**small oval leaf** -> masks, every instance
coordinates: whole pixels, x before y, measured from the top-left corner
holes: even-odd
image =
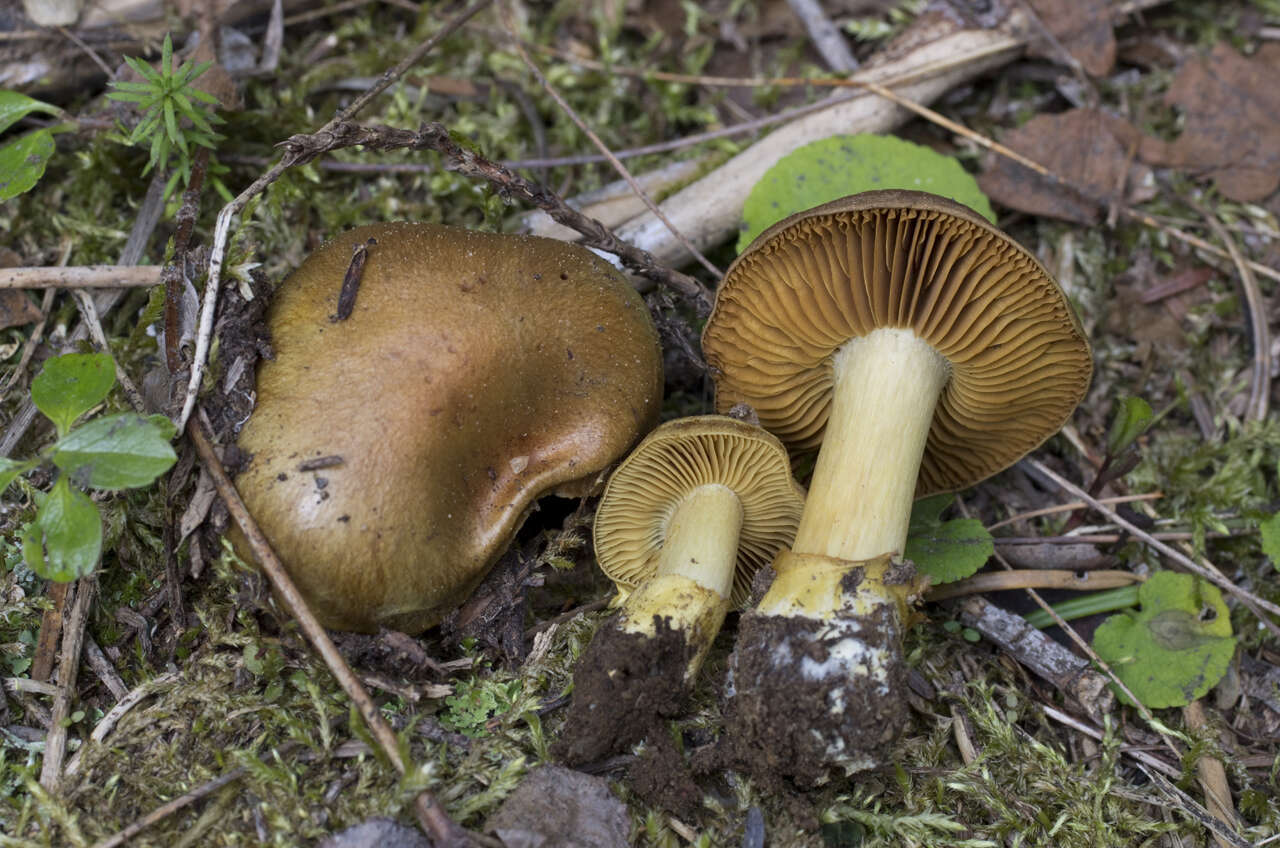
[[[130,413],[123,413],[94,419],[77,428],[57,443],[52,454],[52,461],[70,476],[77,485],[89,488],[115,490],[146,486],[170,468],[177,459],[168,439],[172,424],[164,431],[153,418]]]
[[[69,354],[49,359],[32,383],[31,390],[32,401],[41,412],[54,421],[60,436],[66,434],[75,420],[106,398],[115,382],[114,362],[108,354],[89,353],[85,354]]]
[[[50,493],[44,497],[35,519],[24,530],[22,544],[24,559],[30,568],[43,578],[65,583],[93,572],[101,553],[103,534],[101,517],[96,506],[84,493],[71,488],[65,476],[60,476]]]

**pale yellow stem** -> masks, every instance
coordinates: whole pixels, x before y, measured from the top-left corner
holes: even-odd
[[[694,489],[679,502],[669,520],[657,570],[658,575],[673,574],[686,576],[701,585],[727,597],[731,590],[743,517],[741,502],[733,490],[721,484],[705,484]]]
[[[792,550],[801,554],[819,554],[856,563],[886,554],[900,554],[904,548],[919,469],[938,397],[950,374],[949,364],[935,349],[909,329],[881,329],[846,343],[834,358],[834,393],[823,443],[815,467],[804,510]]]
[[[687,681],[695,675],[721,626],[728,610],[743,517],[742,503],[730,488],[717,484],[707,484],[696,488],[681,500],[669,520],[655,576],[638,587],[626,600],[620,612],[619,625],[624,631],[655,635],[655,617],[666,620],[671,629],[682,631],[694,654],[685,675]]]

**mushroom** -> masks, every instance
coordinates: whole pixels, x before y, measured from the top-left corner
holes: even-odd
[[[732,418],[712,415],[673,420],[654,430],[613,473],[597,511],[594,532],[598,564],[626,596],[618,615],[600,629],[576,668],[574,698],[558,753],[571,763],[592,761],[640,740],[657,716],[677,712],[732,604],[745,607],[754,573],[792,540],[803,508],[803,493],[791,477],[788,455],[780,442],[761,428]]]
[[[965,488],[1009,466],[1058,430],[1084,395],[1091,373],[1090,347],[1062,291],[1034,257],[976,213],[942,197],[911,191],[879,191],[853,195],[797,214],[769,228],[735,261],[725,276],[702,342],[716,377],[718,410],[744,401],[755,408],[762,424],[797,453],[820,447],[795,543],[774,561],[776,577],[759,607],[741,623],[733,668],[736,689],[730,726],[740,751],[767,748],[770,768],[780,768],[805,783],[821,780],[829,763],[853,771],[877,764],[906,721],[900,637],[910,595],[920,589],[908,564],[893,562],[903,552],[913,498]]]
[[[663,388],[659,340],[643,301],[617,270],[588,250],[546,238],[493,234],[423,223],[391,223],[358,228],[336,238],[315,252],[282,284],[268,315],[275,357],[259,367],[256,409],[238,440],[254,459],[238,480],[244,499],[322,623],[331,628],[372,631],[381,626],[413,633],[431,626],[470,594],[513,537],[538,497],[550,492],[583,495],[598,475],[655,423]]]

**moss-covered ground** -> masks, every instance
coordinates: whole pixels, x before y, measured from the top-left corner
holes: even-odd
[[[428,786],[457,821],[475,829],[541,761],[561,726],[573,665],[606,612],[581,612],[540,632],[530,660],[513,669],[481,640],[450,641],[428,632],[421,645],[445,670],[408,672],[376,658],[357,663],[414,767],[402,781],[378,753],[340,689],[250,569],[225,550],[213,550],[201,574],[184,574],[184,624],[175,624],[165,596],[163,524],[179,517],[191,490],[180,491],[168,517],[164,487],[104,500],[107,541],[89,631],[129,688],[151,687],[100,743],[88,738],[116,700],[87,666],[81,669],[70,729],[73,772],[56,797],[39,789],[43,695],[7,689],[0,711],[0,845],[91,845],[194,787],[239,767],[242,777],[134,837],[135,846],[301,845],[378,814],[410,821],[414,791]],[[1121,752],[1132,745],[1165,755],[1152,728],[1132,709],[1116,708],[1098,741],[1055,721],[1041,707],[1059,697],[998,650],[951,625],[951,612],[935,606],[907,638],[908,661],[926,682],[891,765],[804,794],[822,824],[817,834],[794,829],[789,802],[732,773],[710,781],[700,821],[678,821],[639,802],[619,780],[614,791],[629,804],[635,845],[743,845],[748,809],[761,808],[772,846],[1206,846],[1212,840],[1180,802]],[[1087,228],[1005,212],[1000,222],[1058,274],[1090,331],[1098,370],[1073,425],[1085,445],[1104,445],[1114,403],[1127,394],[1144,397],[1162,416],[1141,442],[1142,462],[1123,480],[1131,492],[1164,492],[1153,508],[1163,530],[1182,530],[1238,584],[1280,603],[1276,566],[1261,554],[1257,524],[1280,508],[1280,422],[1241,420],[1250,359],[1248,327],[1232,265],[1221,261],[1205,284],[1183,299],[1180,320],[1163,324],[1161,308],[1125,300],[1140,267],[1159,278],[1200,259],[1166,235],[1131,221]],[[782,3],[517,2],[520,23],[532,43],[622,67],[699,74],[826,75]],[[366,222],[412,218],[494,230],[515,230],[518,212],[485,186],[444,169],[437,156],[343,150],[325,160],[368,166],[358,173],[309,164],[288,171],[238,226],[237,263],[255,263],[275,283],[327,235]],[[288,28],[278,69],[243,81],[243,110],[224,113],[218,178],[234,192],[251,182],[287,136],[316,128],[455,10],[452,4],[363,5]],[[501,41],[496,19],[487,13],[446,41],[359,117],[407,129],[437,119],[495,161],[595,152]],[[108,131],[66,134],[36,189],[0,206],[0,240],[28,265],[115,263],[148,187],[145,150],[124,146]],[[734,123],[821,92],[721,89],[585,69],[539,52],[550,81],[613,151],[621,151]],[[1246,693],[1239,668],[1205,700],[1216,734],[1190,731],[1176,708],[1156,715],[1186,751],[1177,786],[1202,804],[1195,758],[1210,751],[1224,763],[1245,838],[1260,844],[1280,832],[1280,716]],[[28,677],[48,587],[22,564],[16,530],[34,514],[30,486],[9,490],[0,524],[0,678]],[[1224,39],[1248,51],[1280,26],[1280,7],[1262,0],[1205,6],[1188,0],[1166,5],[1124,25],[1120,38],[1204,49]],[[995,136],[1036,113],[1064,108],[1056,71],[1042,62],[1018,62],[943,99],[942,112]],[[532,629],[608,594],[579,529],[543,559],[525,626]],[[161,356],[146,330],[159,301],[143,291],[131,294],[105,321],[118,360],[139,381]],[[1154,133],[1175,134],[1179,115],[1161,103],[1170,72],[1133,70],[1099,85],[1104,105],[1124,104]],[[1242,206],[1208,193],[1199,198],[1222,218],[1250,258],[1276,267],[1278,201]],[[708,661],[688,716],[674,724],[686,749],[711,740],[721,729],[718,693],[732,639],[732,618]],[[1015,469],[961,497],[987,523],[1054,501]],[[1195,175],[1159,171],[1157,192],[1144,211],[1195,226]],[[904,3],[880,13],[851,2],[859,55],[869,55],[920,6]],[[606,164],[576,164],[528,172],[566,197],[616,179]],[[1245,608],[1232,605],[1240,653],[1280,666],[1280,645]],[[747,135],[626,160],[635,173],[681,158],[722,159],[752,142]],[[686,376],[669,393],[664,417],[709,411],[709,384]],[[978,167],[978,154],[944,130],[917,120],[901,131]],[[71,297],[58,296],[37,359],[51,354],[78,319]],[[1059,436],[1040,451],[1075,479],[1087,479],[1087,462]],[[59,102],[77,116],[107,113],[100,80]],[[563,511],[551,506],[520,537],[532,550],[558,533]],[[0,378],[15,369],[29,326],[0,331]],[[1120,568],[1155,565],[1154,554],[1131,540],[1108,548]],[[221,199],[206,190],[192,243],[207,246]],[[162,262],[180,200],[168,204],[145,261]],[[1061,514],[1017,525],[1021,535],[1055,535],[1067,520]],[[7,424],[26,394],[19,387],[0,401],[0,422]],[[17,453],[34,452],[51,434],[36,425]],[[976,756],[967,763],[956,740],[960,722]],[[1195,407],[1208,410],[1209,437],[1197,426]],[[381,167],[408,162],[427,167],[414,173]],[[727,246],[710,255],[723,268],[732,258]],[[1259,278],[1270,309],[1276,284]]]

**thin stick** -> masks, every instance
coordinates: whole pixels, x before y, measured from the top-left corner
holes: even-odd
[[[986,530],[991,531],[1019,521],[1058,513],[1073,511],[1084,508],[1089,505],[1082,501],[1073,501],[1040,509],[1019,513],[987,526]],[[1144,494],[1117,496],[1098,499],[1102,503],[1114,504],[1159,499],[1163,497],[1162,491]]]
[[[702,265],[719,279],[724,274],[701,253],[675,226],[665,214],[652,200],[629,171],[586,124],[550,83],[529,56],[516,34],[510,19],[510,10],[505,2],[500,5],[502,21],[511,36],[512,44],[531,73],[548,94],[588,138],[641,199],[650,212],[659,218],[677,240]]]
[[[1228,843],[1235,848],[1257,848],[1254,844],[1244,839],[1233,831],[1230,827],[1207,810],[1190,796],[1159,774],[1154,774],[1139,766],[1161,790],[1179,802],[1181,809],[1212,833],[1215,837]]]
[[[58,690],[51,709],[51,724],[45,742],[45,748],[39,784],[53,795],[57,793],[63,777],[63,763],[66,752],[68,721],[74,696],[81,651],[87,621],[96,591],[96,580],[91,576],[77,581],[71,613],[64,626],[57,682]]]
[[[67,288],[122,288],[155,286],[161,282],[161,268],[157,266],[120,266],[97,265],[64,267],[58,266],[10,268],[0,269],[0,289]]]
[[[828,66],[835,72],[852,72],[858,68],[858,63],[843,35],[826,14],[817,0],[786,0],[792,12],[800,20],[814,45]]]
[[[247,540],[259,564],[286,608],[298,623],[305,637],[321,656],[340,685],[360,712],[374,739],[397,772],[402,775],[407,774],[407,766],[401,756],[396,735],[310,609],[240,497],[205,432],[203,423],[194,419],[187,427],[187,432],[227,509]],[[453,822],[430,791],[423,790],[414,801],[420,824],[434,842],[442,846],[464,846],[467,842],[466,832]]]
[[[1182,753],[1169,736],[1162,730],[1149,709],[1118,676],[1107,662],[1102,659],[1093,648],[1034,588],[1024,588],[1026,593],[1053,621],[1063,632],[1132,703],[1146,722],[1155,729],[1166,746],[1177,758],[1181,759]],[[993,555],[997,562],[1007,571],[1015,570],[998,550]],[[963,501],[959,501],[961,512],[968,516],[968,512]]]
[[[1098,741],[1103,741],[1104,733],[1096,727],[1080,720],[1048,704],[1040,703],[1041,710],[1050,718]],[[1176,780],[1180,780],[1182,776],[1181,770],[1151,755],[1146,751],[1122,744],[1119,749],[1122,753]]]
[[[209,781],[157,808],[113,835],[95,843],[90,848],[116,848],[124,844],[147,828],[244,776],[246,769],[242,766],[234,768],[225,774]]]
[[[1049,569],[1017,569],[1010,571],[982,573],[957,581],[933,587],[926,592],[925,599],[932,602],[973,594],[1029,588],[1087,591],[1117,588],[1143,582],[1143,578],[1131,572],[1115,570],[1100,570],[1088,572],[1081,576],[1069,571]]]
[[[1187,198],[1189,204],[1200,212],[1206,223],[1216,236],[1224,245],[1237,269],[1244,292],[1251,332],[1253,366],[1251,370],[1250,393],[1245,412],[1246,419],[1257,421],[1267,418],[1271,383],[1270,335],[1268,325],[1268,311],[1256,279],[1240,252],[1233,238],[1225,229],[1215,214],[1199,204],[1192,198]]]
[[[1110,520],[1188,570],[1204,578],[1237,597],[1250,608],[1264,625],[1280,636],[1280,628],[1260,613],[1260,609],[1280,616],[1280,607],[1237,586],[1223,575],[1219,569],[1207,560],[1199,562],[1161,541],[1125,519],[1105,504],[1065,479],[1034,458],[1027,457],[1022,460],[1039,474],[1048,479],[1074,497],[1084,501],[1096,510],[1108,516]]]

